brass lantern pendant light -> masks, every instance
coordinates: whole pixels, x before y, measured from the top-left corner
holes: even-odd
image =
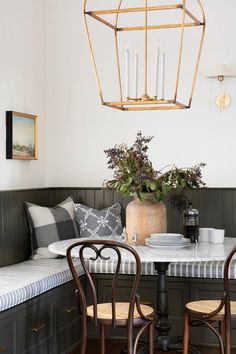
[[[203,43],[205,30],[205,14],[200,0],[90,0],[84,0],[83,7],[85,27],[102,105],[125,111],[150,110],[162,110],[185,109],[190,108],[194,91]]]

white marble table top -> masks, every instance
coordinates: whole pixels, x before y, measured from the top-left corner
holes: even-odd
[[[224,244],[214,244],[206,242],[200,242],[196,244],[191,244],[187,247],[181,248],[168,247],[152,248],[148,246],[136,246],[135,249],[139,255],[142,262],[184,262],[205,261],[224,260],[229,252],[236,244],[236,238],[231,238],[225,237]],[[72,244],[84,240],[81,238],[75,238],[77,239],[72,239],[60,241],[50,244],[48,247],[51,252],[61,255],[66,255],[66,251],[68,247]],[[78,257],[78,247],[73,250],[72,256]],[[118,239],[116,237],[116,242]]]

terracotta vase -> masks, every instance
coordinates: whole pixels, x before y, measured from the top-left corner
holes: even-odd
[[[126,229],[128,238],[128,242],[132,243],[132,238],[133,232],[137,234],[138,238],[137,245],[145,245],[145,238],[150,236],[151,233],[163,233],[167,232],[167,216],[165,204],[162,202],[158,203],[154,201],[152,193],[145,193],[144,201],[140,201],[137,197],[127,205],[126,212]]]

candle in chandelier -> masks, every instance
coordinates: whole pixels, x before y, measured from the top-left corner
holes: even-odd
[[[154,97],[157,97],[158,95],[158,83],[159,71],[159,67],[160,51],[159,45],[157,42],[156,46],[155,57],[155,65],[154,82]]]
[[[130,96],[130,66],[129,59],[130,55],[129,46],[127,43],[125,51],[125,86],[126,98],[129,98]]]
[[[160,84],[160,99],[163,99],[164,101],[165,93],[165,52],[162,48],[162,50],[160,50],[160,68],[159,72],[160,78],[159,80]]]
[[[135,50],[134,57],[134,97],[137,98],[138,96],[138,52],[139,51]]]

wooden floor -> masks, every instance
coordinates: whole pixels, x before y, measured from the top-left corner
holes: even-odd
[[[108,340],[106,343],[106,353],[109,354],[119,354],[120,352],[124,347],[124,342],[122,341],[112,340]],[[99,346],[98,341],[93,339],[89,339],[88,346],[87,354],[99,354]],[[217,348],[201,347],[197,347],[201,354],[218,354],[219,350]],[[69,354],[79,354],[79,350],[74,350],[74,351]],[[178,352],[174,351],[169,351],[168,354],[175,354]],[[236,349],[232,349],[232,350],[231,354],[236,354]],[[162,354],[166,354],[166,352],[158,352],[160,351],[154,353]]]

